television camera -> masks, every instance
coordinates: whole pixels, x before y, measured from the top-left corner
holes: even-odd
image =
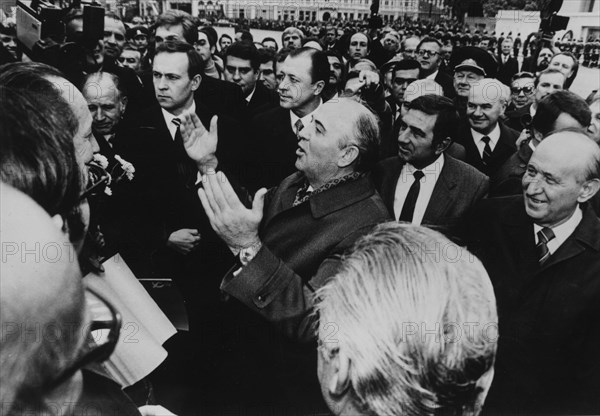
[[[79,79],[83,73],[91,72],[97,65],[93,52],[103,37],[104,27],[104,9],[99,3],[88,3],[83,5],[83,12],[77,16],[83,19],[83,32],[74,34],[68,34],[65,23],[73,12],[82,9],[81,0],[17,0],[16,23],[17,39],[23,51],[31,60],[46,63],[59,69],[70,79]]]

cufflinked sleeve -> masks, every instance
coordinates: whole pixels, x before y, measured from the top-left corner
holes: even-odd
[[[321,264],[316,274],[307,283],[279,258],[275,256],[267,246],[263,245],[261,249],[249,264],[234,276],[234,272],[238,268],[232,268],[224,278],[221,284],[221,290],[234,297],[275,325],[287,336],[296,340],[308,342],[315,338],[315,318],[312,314],[314,291],[325,283],[338,269],[340,265],[339,255],[325,259]]]

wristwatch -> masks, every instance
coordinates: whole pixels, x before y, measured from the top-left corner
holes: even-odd
[[[259,241],[247,247],[241,249],[239,255],[239,260],[242,266],[246,266],[256,255],[260,250],[263,242]]]

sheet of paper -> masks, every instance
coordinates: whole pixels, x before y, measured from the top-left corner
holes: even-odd
[[[105,297],[120,312],[122,319],[122,327],[115,351],[104,365],[115,379],[125,387],[133,384],[149,374],[167,357],[167,352],[161,345],[177,332],[175,328],[137,280],[121,257],[117,255],[103,263],[105,270],[101,275],[95,274],[88,274],[84,279],[84,284]]]

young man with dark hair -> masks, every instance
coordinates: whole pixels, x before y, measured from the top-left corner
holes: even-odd
[[[374,170],[373,179],[391,215],[401,221],[439,226],[443,232],[451,236],[460,234],[460,227],[465,215],[473,205],[487,194],[488,186],[488,178],[471,166],[448,155],[446,151],[456,137],[459,118],[451,99],[436,95],[424,95],[410,101],[406,115],[402,118],[398,139],[399,150],[397,155],[381,161]]]
[[[260,75],[260,69],[259,54],[254,44],[247,42],[236,42],[227,48],[224,57],[224,72],[225,80],[231,82],[235,83],[241,87],[246,101],[248,116],[252,116],[268,109],[278,106],[278,95],[272,90],[267,89],[262,83],[257,82]]]

